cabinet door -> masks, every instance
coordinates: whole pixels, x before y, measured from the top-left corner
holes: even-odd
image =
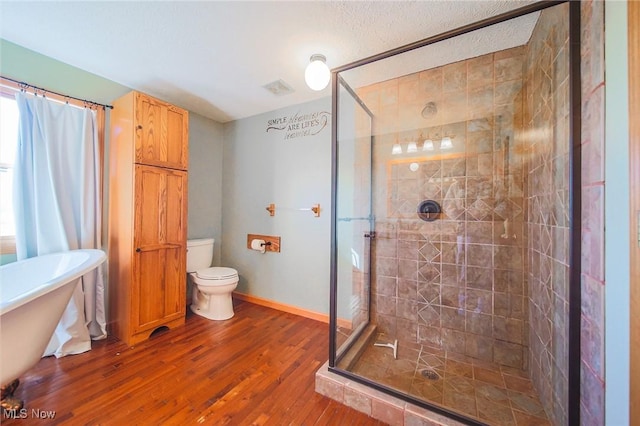
[[[184,110],[140,93],[136,93],[136,127],[136,143],[135,147],[136,163],[186,170],[188,165],[188,112]]]
[[[132,290],[132,315],[133,331],[137,332],[156,327],[165,322],[184,316],[186,303],[186,240],[187,200],[187,172],[150,166],[137,165],[135,173],[136,186],[134,243],[135,241],[134,282]]]

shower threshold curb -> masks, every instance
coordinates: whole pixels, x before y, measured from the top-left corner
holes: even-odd
[[[369,416],[393,426],[414,426],[418,425],[443,426],[455,426],[464,424],[442,415],[402,400],[329,371],[327,362],[316,372],[315,387],[315,392],[323,395]]]

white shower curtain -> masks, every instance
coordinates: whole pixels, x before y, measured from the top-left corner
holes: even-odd
[[[16,225],[16,250],[18,260],[45,254],[76,249],[101,248],[101,204],[100,195],[101,169],[97,129],[96,113],[92,110],[59,103],[24,93],[17,93],[16,98],[19,110],[19,137],[14,172],[14,205]],[[53,355],[57,357],[84,352],[91,349],[91,339],[106,338],[106,327],[103,273],[102,266],[80,278],[70,301],[43,356]]]

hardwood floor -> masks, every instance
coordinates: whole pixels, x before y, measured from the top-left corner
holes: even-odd
[[[229,321],[216,322],[188,313],[185,326],[156,335],[149,340],[131,347],[114,338],[93,343],[93,349],[87,353],[57,359],[53,357],[44,358],[21,379],[21,384],[15,395],[25,401],[24,417],[33,420],[11,419],[3,412],[0,423],[7,426],[33,424],[37,413],[56,412],[53,419],[38,420],[36,424],[111,425],[133,424],[298,425],[379,425],[383,423],[316,393],[314,389],[315,371],[328,359],[328,328],[327,324],[245,302],[235,302],[235,317]]]

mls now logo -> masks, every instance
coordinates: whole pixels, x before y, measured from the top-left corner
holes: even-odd
[[[56,417],[56,412],[51,410],[31,409],[30,411],[24,408],[20,409],[3,409],[2,414],[4,418],[15,419],[24,419],[28,418],[45,419],[52,419]]]
[[[4,418],[15,419],[26,419],[28,416],[28,410],[23,408],[24,409],[3,409],[2,412]]]

